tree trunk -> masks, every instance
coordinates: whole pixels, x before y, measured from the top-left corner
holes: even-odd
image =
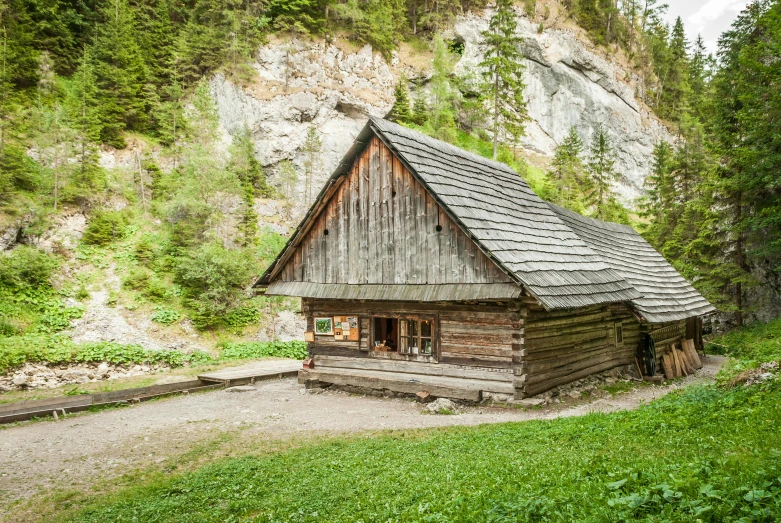
[[[493,119],[494,117],[493,126],[493,130],[494,134],[493,139],[493,159],[496,160],[497,158],[498,142],[499,119],[498,110],[499,86],[499,78],[498,73],[495,73],[495,78],[493,98],[494,105],[493,112],[494,110]]]

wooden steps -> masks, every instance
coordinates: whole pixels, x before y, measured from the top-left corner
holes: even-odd
[[[198,379],[205,382],[218,383],[228,386],[245,384],[264,380],[296,376],[299,370],[302,366],[302,362],[298,360],[270,360],[266,361],[261,361],[240,367],[222,370],[199,375]]]

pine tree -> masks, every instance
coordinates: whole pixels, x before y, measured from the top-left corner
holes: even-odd
[[[599,125],[595,132],[590,149],[590,156],[587,163],[587,171],[590,177],[593,187],[587,199],[587,204],[593,208],[593,215],[600,219],[606,219],[608,215],[607,208],[614,198],[612,191],[612,183],[618,179],[618,174],[615,170],[615,153],[611,142],[603,126]]]
[[[695,109],[700,109],[706,91],[710,73],[712,58],[706,54],[706,50],[704,41],[701,35],[699,35],[694,45],[694,50],[691,59],[689,70],[689,83],[691,90],[692,104]]]
[[[651,173],[647,176],[645,182],[646,194],[642,202],[644,216],[651,219],[647,234],[649,241],[658,248],[672,228],[668,223],[673,215],[675,203],[675,189],[672,176],[673,150],[666,141],[661,141],[654,147]]]
[[[555,203],[577,211],[581,210],[578,196],[582,193],[584,183],[583,176],[584,165],[581,156],[584,146],[575,128],[571,127],[567,136],[555,150],[554,155],[548,175],[550,181],[554,186],[547,195],[549,200]]]
[[[294,200],[296,195],[296,189],[298,182],[298,177],[295,166],[291,160],[283,160],[278,164],[276,178],[278,187],[287,200],[290,201]]]
[[[446,44],[440,35],[434,35],[434,48],[433,71],[429,84],[430,88],[430,95],[426,120],[424,124],[427,134],[436,138],[452,143],[456,136],[456,126],[454,105],[459,93],[450,80],[450,76],[453,71],[453,59]]]
[[[324,20],[317,0],[269,0],[267,14],[273,21],[275,27],[281,30],[301,34],[308,34],[311,32],[318,32],[322,27]]]
[[[414,98],[411,120],[415,125],[424,126],[428,119],[429,110],[423,93],[419,92]]]
[[[314,178],[319,172],[321,163],[319,156],[322,150],[322,141],[315,127],[312,126],[308,129],[305,141],[302,147],[302,152],[304,156],[305,188],[306,203],[309,204],[313,201],[313,192]]]
[[[519,51],[523,39],[516,34],[517,22],[512,0],[498,0],[496,9],[489,23],[489,29],[481,34],[486,47],[483,61],[479,64],[483,71],[484,89],[491,119],[491,128],[493,136],[493,158],[497,158],[498,144],[502,136],[509,136],[512,144],[516,144],[519,138],[524,135],[524,123],[528,119],[526,103],[523,97],[525,86],[523,79],[524,68],[522,64],[523,54]]]
[[[412,122],[412,114],[410,106],[409,94],[406,77],[402,75],[397,84],[394,90],[394,104],[390,113],[390,120],[403,124]]]
[[[96,42],[92,49],[91,55],[95,62],[95,75],[98,88],[97,98],[100,109],[101,131],[101,141],[122,149],[126,145],[122,134],[125,129],[144,129],[147,119],[147,106],[142,95],[142,88],[146,82],[146,70],[136,38],[134,17],[125,0],[113,0],[101,7],[100,14],[101,22],[97,28]]]
[[[95,144],[100,141],[101,129],[97,96],[98,91],[93,62],[91,58],[89,49],[85,47],[82,56],[81,61],[75,74],[75,87],[70,104],[72,114],[70,118],[77,132],[77,140],[76,148],[78,155],[79,167],[74,176],[77,184],[88,189],[96,188],[101,172],[98,162],[98,152]]]
[[[231,165],[232,169],[237,175],[242,185],[250,185],[253,189],[253,198],[255,194],[260,197],[267,198],[274,196],[273,190],[268,183],[261,164],[255,156],[254,145],[251,139],[251,134],[249,128],[245,125],[242,130],[238,134],[234,136],[231,151]]]

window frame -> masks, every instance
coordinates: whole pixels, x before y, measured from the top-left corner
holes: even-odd
[[[614,322],[614,332],[615,344],[617,347],[624,345],[624,339],[623,322]]]
[[[415,314],[391,313],[375,313],[371,315],[370,325],[371,327],[371,334],[369,342],[370,351],[378,355],[382,354],[382,357],[396,358],[401,359],[408,360],[439,361],[439,350],[438,336],[439,330],[439,319],[438,314],[425,314],[421,315]],[[377,335],[375,327],[376,319],[381,319],[383,318],[389,318],[397,320],[397,340],[398,346],[395,353],[375,352],[374,348]],[[402,322],[414,321],[417,325],[416,329],[417,333],[415,337],[417,341],[418,350],[417,354],[402,352],[402,339],[408,339],[412,336],[402,336]],[[431,340],[431,354],[422,354],[421,349],[423,345],[422,340]],[[431,326],[430,336],[422,336],[422,323],[428,321]]]

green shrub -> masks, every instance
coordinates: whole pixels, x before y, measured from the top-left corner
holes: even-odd
[[[165,325],[171,325],[179,320],[180,314],[178,311],[159,306],[156,306],[153,313],[151,317],[152,321]]]
[[[56,333],[71,327],[71,321],[81,317],[84,311],[81,306],[75,307],[67,307],[59,300],[55,303],[53,303],[46,307],[41,317],[35,330],[44,333]]]
[[[275,341],[273,342],[228,342],[223,344],[220,354],[220,359],[224,360],[243,359],[249,359],[267,357],[280,357],[296,359],[303,359],[307,357],[307,344],[302,341],[297,341],[283,342]]]
[[[57,259],[33,247],[22,245],[0,256],[0,285],[12,288],[19,288],[48,286],[51,277],[58,264]]]
[[[151,277],[150,273],[146,270],[142,268],[133,268],[123,280],[122,285],[125,289],[140,291],[144,291],[149,284]]]
[[[14,336],[20,334],[20,330],[14,325],[4,318],[0,318],[0,337],[5,337]]]
[[[235,250],[225,249],[220,243],[208,243],[177,259],[174,271],[176,283],[182,286],[188,306],[192,311],[191,318],[196,327],[201,329],[213,327],[222,323],[226,314],[244,299],[244,291],[258,272],[258,265],[256,257],[251,249]]]
[[[198,351],[188,354],[174,350],[149,350],[135,344],[128,345],[111,342],[104,342],[77,344],[64,335],[39,333],[0,338],[0,375],[27,363],[37,363],[58,364],[80,362],[105,362],[124,365],[133,364],[162,364],[172,367],[179,367],[186,363],[196,365],[218,361],[206,352]],[[306,356],[306,344],[302,342],[274,342],[270,343],[225,343],[218,360],[230,360],[269,357],[284,357],[301,359]]]
[[[89,245],[94,245],[103,246],[124,238],[129,221],[126,213],[119,211],[97,211],[91,218],[82,238],[82,242]]]
[[[116,364],[163,364],[173,367],[181,366],[192,357],[175,350],[148,350],[136,344],[126,345],[110,342],[103,342],[79,344],[62,335],[33,334],[6,338],[0,338],[0,374],[29,362],[56,364],[78,362],[106,362]],[[194,356],[201,361],[203,356]]]
[[[170,290],[168,285],[164,282],[157,278],[154,277],[150,279],[146,288],[143,292],[144,296],[154,301],[160,301],[164,299],[168,296]]]
[[[192,365],[199,365],[211,363],[215,361],[213,357],[208,353],[203,351],[195,351],[190,354],[186,356],[188,362]]]
[[[257,307],[253,304],[242,306],[228,312],[225,316],[225,323],[230,327],[239,328],[260,323],[260,313]]]
[[[151,238],[147,235],[143,235],[135,246],[134,251],[135,259],[147,266],[156,256],[156,251]]]

